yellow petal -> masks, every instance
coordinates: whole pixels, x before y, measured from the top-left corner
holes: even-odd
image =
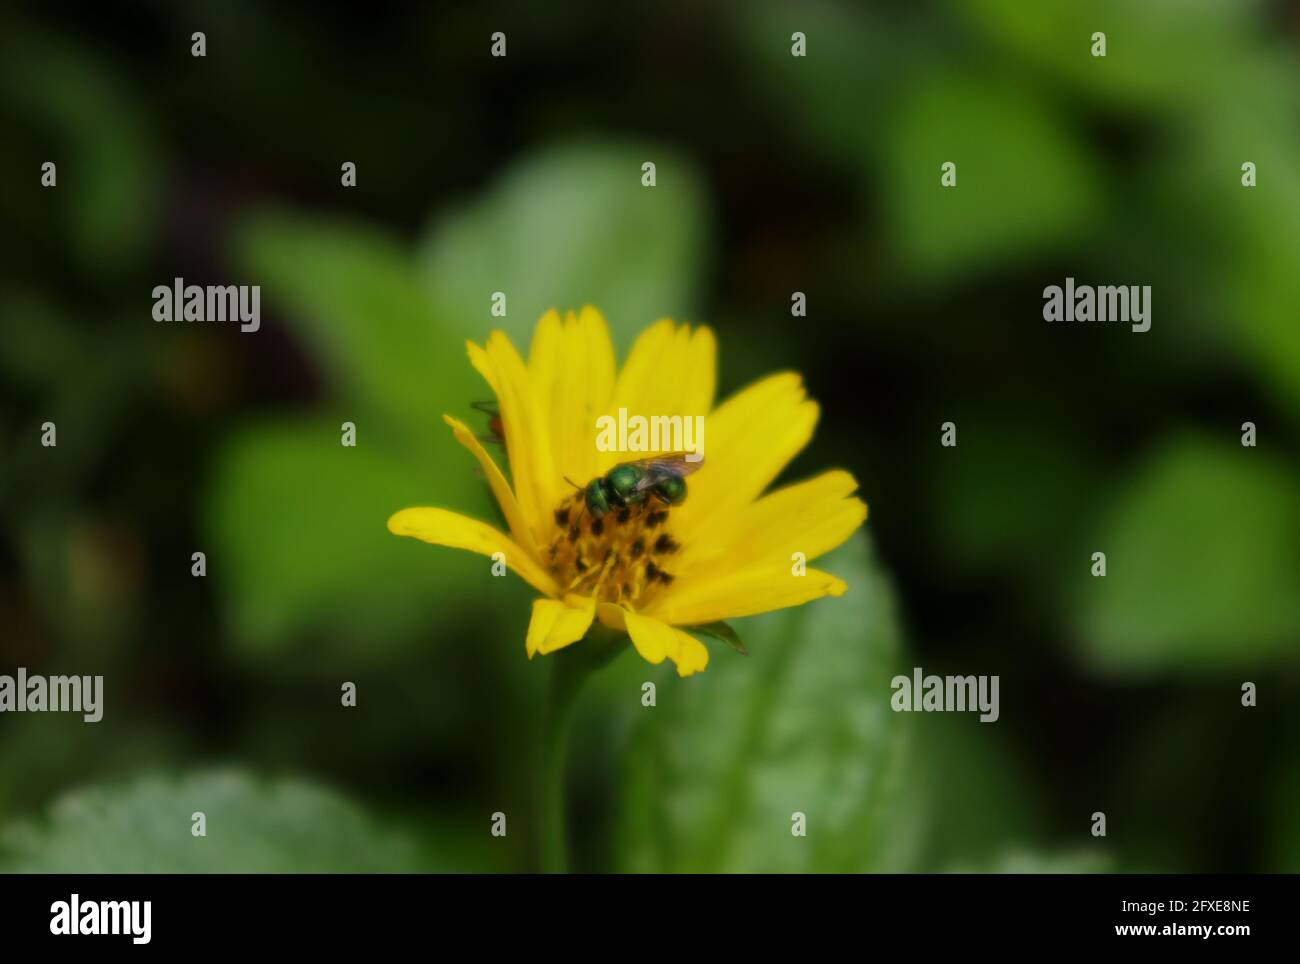
[[[689,676],[706,668],[709,660],[708,650],[703,643],[688,633],[676,629],[672,630],[678,639],[678,654],[674,657],[678,675],[682,677]]]
[[[867,517],[867,505],[851,495],[858,489],[855,478],[844,470],[832,470],[810,479],[781,488],[748,505],[734,515],[721,513],[700,521],[679,561],[679,570],[694,580],[723,567],[733,570],[740,561],[747,569],[791,564],[794,552],[801,552],[807,562],[835,548],[851,536]]]
[[[414,537],[433,544],[468,550],[489,557],[498,552],[503,553],[505,564],[540,592],[550,596],[559,596],[559,587],[533,557],[507,536],[486,523],[440,508],[423,507],[404,509],[394,514],[388,521],[388,530],[397,535]]]
[[[615,385],[609,407],[602,413],[617,418],[619,409],[625,408],[629,418],[679,417],[683,419],[707,416],[712,404],[716,375],[716,341],[711,330],[704,326],[692,331],[689,325],[676,326],[670,319],[663,319],[644,331],[634,344]],[[603,472],[616,463],[642,457],[651,453],[601,452],[596,468]],[[662,440],[657,451],[666,452],[678,447],[673,440]]]
[[[793,575],[789,565],[724,573],[712,578],[678,582],[645,610],[644,616],[679,626],[697,625],[791,607],[828,595],[837,596],[843,594],[847,584],[830,574],[811,568],[802,576]]]
[[[583,598],[570,595],[564,598],[565,611],[556,622],[544,641],[540,644],[538,652],[548,654],[582,639],[592,624],[595,613],[595,599],[591,597]]]
[[[526,636],[526,651],[530,660],[537,653],[541,644],[547,637],[566,608],[562,601],[548,598],[540,598],[533,601],[531,616]]]
[[[587,356],[591,362],[590,377],[601,391],[594,394],[603,394],[606,400],[612,394],[615,376],[615,362],[613,345],[606,320],[601,312],[592,306],[584,306],[579,313],[578,322],[579,330],[587,345]]]
[[[494,395],[499,398],[496,377],[491,362],[483,348],[471,341],[467,341],[467,352],[472,365],[488,384]]]
[[[629,609],[625,609],[624,616],[627,631],[637,651],[646,661],[657,665],[670,655],[676,653],[680,644],[673,629],[664,622],[638,614]]]
[[[455,438],[476,457],[486,477],[492,492],[501,508],[510,528],[512,537],[520,547],[526,549],[534,559],[540,561],[533,535],[518,503],[506,480],[493,459],[470,430],[461,422],[444,413],[444,421],[452,428]]]
[[[551,309],[540,318],[535,326],[530,348],[527,368],[534,393],[543,416],[550,425],[554,425],[551,407],[557,374],[557,367],[562,350],[563,323],[557,310]]]
[[[652,350],[645,353],[649,368],[648,377],[644,377],[627,405],[630,415],[637,414],[647,417],[680,415],[685,416],[706,416],[711,407],[713,382],[716,367],[715,344],[711,331],[703,328],[693,333],[689,325],[675,326],[672,321],[665,319],[655,324],[669,324],[671,335],[657,343],[657,356]],[[664,443],[661,448],[671,450],[671,443]],[[629,364],[638,351],[635,345]],[[656,342],[647,347],[653,350]]]
[[[705,422],[704,466],[689,479],[687,500],[673,512],[678,532],[687,540],[694,538],[695,528],[722,511],[733,515],[756,499],[811,439],[820,412],[816,403],[806,397],[800,376],[790,372],[774,374],[756,382],[727,400]]]
[[[692,334],[681,359],[682,373],[679,408],[682,414],[690,416],[706,416],[712,410],[716,380],[716,340],[711,328],[701,325]]]
[[[606,414],[616,415],[619,407],[626,407],[630,414],[650,415],[667,413],[653,413],[647,409],[647,403],[653,401],[657,380],[663,376],[663,363],[675,338],[675,325],[670,319],[662,319],[641,332],[629,353],[620,372],[614,389],[611,406],[615,410]]]
[[[537,652],[545,655],[576,642],[584,637],[593,620],[595,609],[595,599],[582,600],[570,596],[563,601],[552,599],[535,599],[526,639],[526,650],[530,660]]]
[[[538,389],[540,397],[546,397],[548,393],[542,389],[548,388],[553,379],[553,366],[563,328],[563,323],[558,311],[554,307],[543,314],[535,326],[530,348],[528,367],[534,386]]]
[[[597,604],[597,615],[602,624],[618,632],[627,632],[625,616],[627,612],[623,607],[613,603],[602,603]]]
[[[596,445],[596,421],[608,409],[613,388],[615,367],[613,349],[605,318],[589,305],[577,314],[569,312],[562,323],[556,312],[550,312],[538,323],[530,352],[529,373],[542,410],[549,422],[554,470],[559,478],[568,477],[581,486],[601,472]]]
[[[554,473],[551,453],[549,424],[542,411],[533,390],[528,371],[514,347],[504,333],[497,331],[490,334],[485,351],[495,380],[516,497],[537,543],[544,543],[548,532],[554,525],[552,513],[559,500],[557,486],[563,484]]]
[[[623,616],[628,634],[639,654],[650,663],[659,664],[666,658],[673,659],[679,675],[685,677],[704,669],[708,662],[708,651],[699,640],[656,619],[639,614],[629,609],[623,609]]]

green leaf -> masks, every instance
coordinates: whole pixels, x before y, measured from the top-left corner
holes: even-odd
[[[1300,595],[1296,591],[1296,576],[1300,571],[1300,504],[1292,475],[1260,449],[1186,438],[1167,444],[1134,478],[1108,509],[1079,565],[1080,640],[1086,654],[1103,667],[1122,671],[1199,670],[1256,665],[1262,660],[1295,654],[1295,641],[1300,632]],[[1088,559],[1093,551],[1106,552],[1107,575],[1090,577]]]
[[[1284,69],[1261,71],[1203,125],[1192,161],[1199,156],[1215,166],[1213,176],[1228,170],[1221,193],[1206,194],[1204,177],[1181,192],[1185,207],[1208,205],[1220,211],[1225,227],[1212,233],[1209,245],[1219,257],[1214,266],[1225,281],[1223,300],[1238,323],[1229,326],[1225,336],[1239,338],[1243,355],[1251,361],[1266,385],[1277,393],[1282,412],[1300,413],[1300,344],[1293,322],[1295,306],[1300,300],[1300,274],[1295,269],[1294,252],[1300,248],[1300,184],[1289,178],[1265,178],[1262,173],[1287,168],[1300,151],[1300,134],[1293,120],[1295,111],[1291,98],[1261,97],[1260,91],[1300,90],[1300,77],[1291,63]],[[1261,177],[1256,188],[1242,189],[1240,182],[1242,160],[1256,162]],[[1235,157],[1232,145],[1250,145],[1250,158]],[[1221,258],[1225,245],[1235,256]]]
[[[316,629],[364,641],[354,651],[376,657],[407,641],[410,630],[446,619],[438,604],[454,594],[473,593],[475,558],[466,553],[441,549],[392,535],[386,528],[387,517],[403,507],[425,504],[458,505],[471,500],[470,492],[479,485],[469,458],[438,424],[410,433],[411,454],[397,456],[366,437],[367,422],[359,424],[357,448],[342,447],[336,423],[293,420],[282,424],[268,422],[248,430],[227,446],[214,474],[205,523],[210,537],[209,576],[218,582],[235,626],[234,640],[248,652],[273,653],[292,643],[297,633]],[[487,559],[477,569],[484,591],[492,581]],[[484,496],[470,514],[491,519]],[[454,468],[438,481],[434,459]]]
[[[742,655],[748,655],[748,651],[733,628],[725,622],[720,621],[712,623],[688,627],[691,632],[703,634],[723,642]]]
[[[367,228],[292,215],[263,213],[243,223],[235,246],[246,271],[262,283],[275,320],[292,328],[325,372],[329,416],[256,422],[231,438],[217,457],[206,504],[205,527],[216,550],[209,559],[246,652],[271,650],[292,643],[297,635],[327,627],[336,637],[351,632],[367,637],[359,651],[374,657],[410,640],[409,631],[429,619],[462,554],[407,544],[388,533],[384,523],[393,512],[412,505],[442,505],[492,519],[472,458],[456,444],[441,421],[442,412],[470,417],[469,402],[487,391],[465,356],[464,338],[446,319],[420,279],[412,255],[389,238]],[[342,422],[356,424],[357,446],[340,445]],[[373,626],[385,625],[386,631],[375,638]]]
[[[1094,0],[1090,3],[1007,3],[1002,0],[963,0],[965,19],[999,46],[1057,80],[1064,80],[1095,97],[1129,109],[1180,106],[1216,91],[1236,69],[1260,57],[1260,47],[1253,39],[1257,4],[1209,2],[1132,2],[1128,0]],[[1093,32],[1105,32],[1107,44],[1106,57],[1092,57]]]
[[[747,620],[751,657],[715,663],[692,679],[661,684],[656,707],[643,713],[628,748],[620,831],[622,867],[636,872],[863,871],[897,868],[904,838],[896,805],[905,748],[905,726],[888,705],[899,646],[890,590],[874,563],[865,536],[859,536],[819,564],[848,581],[847,595]],[[792,836],[792,815],[798,811],[806,816],[807,837]]]
[[[706,250],[705,196],[694,167],[680,156],[657,145],[615,146],[593,142],[568,145],[534,156],[507,172],[482,200],[438,220],[422,255],[427,279],[454,316],[473,326],[478,339],[495,327],[507,332],[524,354],[536,320],[549,308],[576,309],[589,303],[603,312],[624,349],[636,332],[662,316],[692,321]],[[507,294],[507,316],[501,319],[490,314],[491,296],[496,290]],[[641,186],[641,165],[648,160],[656,163],[656,187]]]
[[[1040,252],[1042,246],[1070,246],[1098,223],[1104,209],[1098,178],[1086,145],[1075,138],[1049,105],[1024,89],[981,76],[939,72],[918,82],[900,105],[885,151],[883,174],[892,188],[886,194],[900,255],[914,276],[930,281],[934,276],[967,272]],[[941,164],[951,161],[956,165],[956,187],[941,187]]]
[[[295,780],[261,781],[237,771],[216,771],[181,777],[146,776],[122,786],[73,791],[55,802],[45,820],[11,826],[0,836],[0,871],[8,873],[247,873],[408,872],[429,869],[411,842],[402,835],[383,830],[354,805],[331,791]],[[192,815],[200,811],[206,816],[206,837],[192,836]]]
[[[236,252],[246,271],[262,285],[266,299],[297,334],[325,371],[331,396],[344,418],[372,412],[385,416],[385,428],[430,423],[449,410],[462,410],[469,400],[486,390],[466,359],[463,330],[424,285],[412,254],[386,235],[366,227],[289,214],[262,213],[245,221],[236,238]]]

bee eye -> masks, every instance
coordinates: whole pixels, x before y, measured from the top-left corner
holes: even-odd
[[[682,479],[675,477],[663,479],[659,486],[659,492],[668,504],[674,504],[681,501],[684,497],[686,489],[686,483]]]

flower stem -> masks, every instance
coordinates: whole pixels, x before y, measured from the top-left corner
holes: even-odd
[[[540,744],[538,809],[540,820],[539,832],[541,867],[543,873],[566,873],[568,869],[568,851],[565,814],[565,771],[569,733],[579,693],[591,673],[608,662],[624,648],[623,640],[616,642],[594,630],[585,640],[548,657],[553,667],[543,715]]]
[[[568,660],[555,658],[543,719],[540,774],[541,782],[539,801],[541,825],[541,865],[543,873],[566,873],[568,862],[564,790],[568,735],[580,682],[567,667]]]

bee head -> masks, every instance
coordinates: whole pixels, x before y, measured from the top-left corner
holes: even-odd
[[[669,505],[677,504],[684,500],[686,493],[686,482],[679,476],[669,476],[660,480],[655,489],[655,494],[660,500]]]

